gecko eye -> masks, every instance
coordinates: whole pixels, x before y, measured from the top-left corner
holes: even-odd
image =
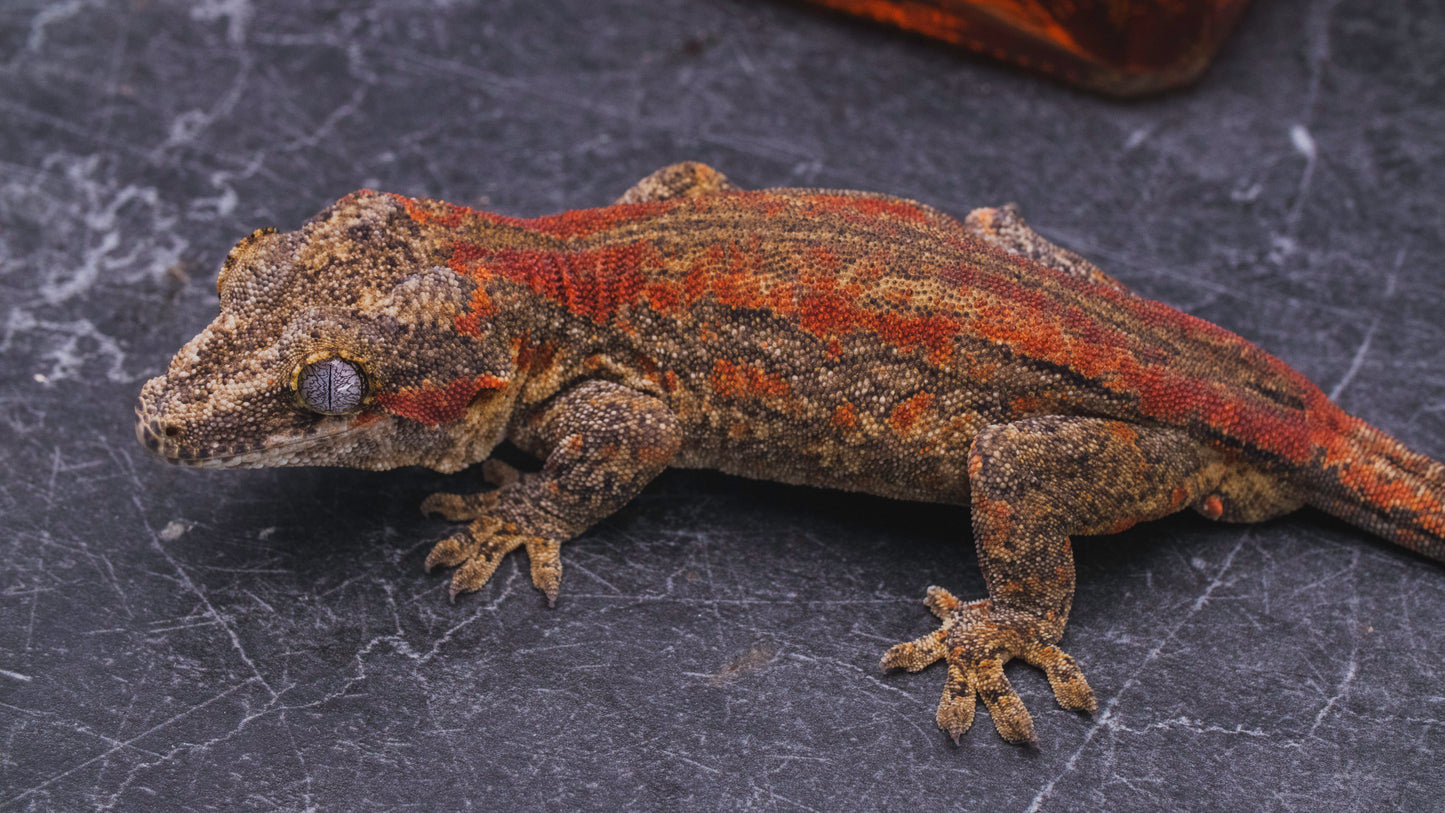
[[[308,364],[300,371],[297,381],[297,393],[303,404],[315,412],[328,415],[338,415],[347,413],[359,406],[365,393],[365,378],[359,366],[341,358],[328,358]]]

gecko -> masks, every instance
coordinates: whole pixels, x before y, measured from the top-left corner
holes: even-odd
[[[1435,560],[1445,560],[1445,467],[1346,412],[1286,363],[1221,327],[1135,294],[1080,255],[1050,243],[1028,226],[1014,205],[974,209],[961,221],[920,203],[883,194],[813,189],[742,190],[707,165],[684,161],[649,174],[609,206],[525,219],[365,189],[345,196],[292,232],[259,229],[233,247],[218,274],[219,315],[143,387],[136,410],[136,437],[164,461],[199,467],[342,466],[377,470],[414,465],[449,473],[479,463],[489,491],[428,496],[421,509],[465,525],[433,546],[424,565],[451,567],[450,597],[482,588],[509,551],[525,549],[533,583],[553,606],[562,580],[560,546],[619,509],[668,467],[708,468],[747,477],[967,507],[988,597],[966,602],[939,587],[927,588],[925,604],[941,622],[935,631],[887,650],[880,667],[917,671],[943,660],[947,674],[935,721],[957,744],[982,700],[1002,738],[1012,743],[1037,743],[1032,718],[1002,672],[1013,658],[1042,669],[1062,707],[1093,715],[1097,702],[1077,662],[1059,647],[1075,591],[1072,538],[1116,532],[1188,508],[1217,521],[1258,522],[1310,505]],[[541,470],[523,473],[490,456],[504,440],[541,461]]]

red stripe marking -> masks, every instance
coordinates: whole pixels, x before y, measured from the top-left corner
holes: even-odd
[[[961,263],[938,274],[942,283],[977,288],[1008,304],[981,306],[973,322],[963,325],[955,317],[870,309],[860,306],[861,285],[840,285],[833,273],[836,260],[826,246],[813,249],[795,281],[764,290],[760,282],[774,283],[778,274],[759,274],[766,257],[752,246],[714,246],[694,263],[680,283],[648,278],[643,269],[662,265],[655,246],[640,242],[575,253],[512,249],[491,250],[465,243],[456,244],[449,266],[482,282],[492,273],[511,279],[585,317],[601,323],[642,300],[659,310],[691,305],[710,292],[721,305],[769,309],[823,339],[834,340],[851,332],[868,331],[901,350],[926,349],[934,363],[946,363],[960,330],[1012,347],[1018,353],[1072,369],[1114,391],[1136,395],[1144,414],[1172,422],[1201,421],[1236,439],[1300,462],[1339,433],[1342,413],[1298,373],[1229,331],[1157,303],[1115,292],[1062,274],[1037,270],[1025,259],[997,253],[1005,262],[1029,267],[1032,274],[1052,273],[1058,284],[1090,297],[1114,297],[1114,304],[1148,325],[1170,325],[1195,340],[1220,345],[1236,344],[1253,353],[1270,372],[1295,383],[1305,399],[1308,418],[1288,409],[1237,403],[1228,384],[1195,378],[1135,355],[1127,348],[1131,342],[1066,302],[998,274]],[[467,217],[562,238],[582,238],[650,220],[682,206],[704,215],[716,202],[706,197],[578,210],[530,220],[504,217],[443,203],[395,197],[414,221],[456,230]],[[888,221],[917,223],[933,217],[911,202],[840,195],[780,196],[764,191],[725,196],[731,207],[745,197],[759,213],[788,211],[857,219],[876,231]],[[458,331],[474,334],[491,305],[482,294],[457,322]]]
[[[429,386],[406,388],[390,393],[381,393],[376,396],[377,403],[394,414],[430,426],[435,426],[460,419],[473,398],[483,390],[504,388],[508,381],[489,375],[483,375],[473,378],[458,379],[444,388]]]

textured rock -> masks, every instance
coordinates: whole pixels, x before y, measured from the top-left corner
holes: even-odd
[[[1445,11],[1429,3],[1259,2],[1197,89],[1127,106],[1083,95],[909,38],[783,4],[566,2],[297,4],[220,2],[9,3],[0,13],[0,712],[0,809],[373,809],[398,807],[703,808],[1256,809],[1427,808],[1445,789],[1438,770],[1445,744],[1445,570],[1310,511],[1261,526],[1232,527],[1183,516],[1077,546],[1080,587],[1064,644],[1086,670],[1102,706],[1096,723],[1055,708],[1041,674],[1011,669],[1046,747],[1033,755],[981,735],[956,748],[930,722],[938,682],[877,673],[881,650],[932,628],[918,597],[927,583],[982,596],[964,512],[683,472],[669,473],[622,512],[567,547],[568,589],[551,612],[514,560],[479,594],[448,605],[445,578],[421,572],[427,547],[449,527],[417,513],[422,495],[461,484],[423,471],[181,471],[148,459],[131,434],[137,387],[215,313],[214,273],[230,244],[261,225],[290,228],[343,193],[362,185],[527,215],[608,202],[644,173],[672,160],[703,159],[746,186],[814,185],[904,194],[952,212],[1017,200],[1033,225],[1137,290],[1235,330],[1300,368],[1348,408],[1424,452],[1445,457],[1445,260],[1445,79]]]

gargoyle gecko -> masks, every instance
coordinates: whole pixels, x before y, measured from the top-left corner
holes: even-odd
[[[1014,657],[1043,669],[1064,708],[1093,712],[1097,703],[1076,662],[1059,648],[1075,585],[1070,537],[1109,533],[1189,507],[1212,519],[1253,523],[1310,504],[1427,556],[1445,560],[1445,468],[1345,412],[1285,363],[1222,328],[1133,294],[1086,260],[1039,237],[1011,207],[976,209],[961,222],[916,202],[878,194],[804,189],[740,190],[704,164],[665,167],[637,184],[612,206],[526,220],[365,190],[348,195],[293,232],[259,229],[232,249],[219,275],[220,315],[141,391],[136,427],[141,442],[168,461],[211,468],[316,465],[382,469],[418,464],[448,473],[486,459],[504,438],[545,462],[540,472],[523,474],[490,460],[483,470],[498,488],[479,494],[434,494],[422,508],[470,524],[432,548],[426,566],[454,566],[452,596],[482,587],[509,551],[526,548],[533,582],[555,603],[561,579],[560,546],[621,507],[668,466],[704,467],[756,478],[853,490],[903,499],[968,505],[989,598],[964,603],[941,588],[929,588],[926,604],[943,622],[939,630],[888,650],[881,666],[915,671],[943,659],[948,673],[936,721],[956,740],[971,724],[981,696],[1003,738],[1032,743],[1033,722],[1001,670]]]

